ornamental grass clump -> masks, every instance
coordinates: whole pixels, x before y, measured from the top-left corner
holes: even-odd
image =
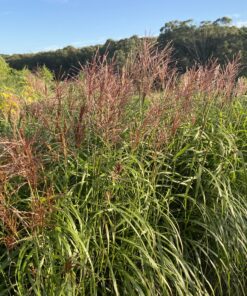
[[[247,284],[247,174],[246,170],[247,154],[247,110],[245,81],[241,77],[237,82],[239,63],[238,58],[223,67],[212,61],[206,66],[198,65],[181,75],[176,68],[172,58],[172,49],[168,47],[160,52],[145,39],[138,53],[131,56],[127,64],[121,69],[116,68],[113,60],[98,55],[82,69],[77,78],[60,81],[50,80],[44,84],[37,82],[42,77],[38,73],[36,88],[43,89],[43,96],[30,104],[22,104],[17,116],[0,116],[0,295],[161,295],[216,295],[245,296]]]

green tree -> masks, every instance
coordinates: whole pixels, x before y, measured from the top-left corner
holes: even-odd
[[[174,49],[174,56],[177,61],[182,71],[196,63],[203,64],[207,63],[209,59],[213,58],[213,57],[218,59],[220,63],[224,63],[227,59],[231,59],[240,52],[246,51],[246,47],[243,46],[243,42],[244,38],[241,37],[241,29],[231,24],[232,20],[227,17],[222,17],[213,22],[209,21],[202,21],[199,25],[195,25],[192,20],[180,21],[174,21],[166,23],[161,29],[158,41],[160,48],[164,48],[169,42],[172,42]]]

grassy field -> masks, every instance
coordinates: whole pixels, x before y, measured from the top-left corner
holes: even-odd
[[[35,75],[26,70],[18,72],[10,69],[2,60],[0,64],[0,289],[0,295],[120,295],[148,295],[152,296],[179,295],[222,295],[244,296],[247,288],[247,83],[244,78],[237,79],[239,64],[237,59],[222,67],[212,61],[206,66],[197,66],[180,76],[172,60],[170,47],[158,53],[150,43],[144,43],[137,53],[130,58],[125,68],[116,70],[114,62],[98,56],[82,69],[79,77],[56,82],[46,68],[40,68]]]

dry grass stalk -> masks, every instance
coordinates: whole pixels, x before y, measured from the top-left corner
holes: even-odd
[[[154,89],[154,86],[159,87],[159,89],[164,91],[170,84],[173,79],[172,79],[176,73],[176,69],[170,67],[172,60],[172,48],[169,43],[164,49],[160,51],[157,46],[156,42],[151,41],[146,38],[140,45],[139,49],[135,55],[130,57],[127,64],[128,70],[134,82],[136,89],[139,94],[139,96],[143,103],[146,97],[151,94]]]
[[[108,62],[107,57],[106,55],[100,58],[97,55],[92,62],[82,68],[83,76],[83,81],[80,81],[84,92],[84,101],[83,112],[86,124],[89,127],[104,140],[108,142],[118,142],[121,137],[121,133],[123,129],[124,113],[125,108],[133,94],[132,81],[127,72],[123,71],[116,73],[114,61]]]
[[[23,131],[19,130],[17,139],[10,139],[12,140],[5,139],[1,139],[0,143],[1,149],[1,153],[0,157],[1,163],[0,168],[3,173],[8,180],[16,176],[20,176],[24,178],[29,184],[32,188],[36,188],[38,181],[38,175],[39,163],[37,159],[33,154],[32,143],[33,145],[33,140],[28,140],[24,135]]]

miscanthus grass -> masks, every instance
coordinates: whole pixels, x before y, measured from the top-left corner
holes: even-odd
[[[245,295],[247,287],[247,103],[243,83],[235,84],[236,64],[230,64],[224,69],[213,63],[205,67],[197,67],[180,76],[170,67],[170,54],[167,48],[163,59],[147,43],[140,53],[131,62],[131,71],[127,68],[120,73],[114,71],[112,65],[97,58],[82,71],[82,76],[75,81],[55,82],[51,90],[54,95],[21,108],[19,112],[3,116],[0,121],[1,136],[0,153],[0,295],[151,295],[240,295]]]

